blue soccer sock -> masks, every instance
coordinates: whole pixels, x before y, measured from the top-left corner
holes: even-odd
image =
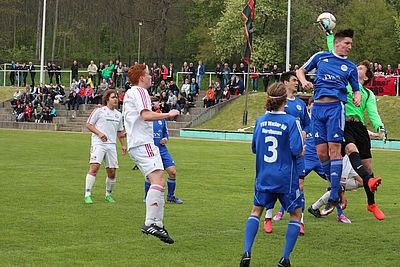
[[[305,207],[305,200],[304,191],[300,191],[302,200],[302,213],[304,213]]]
[[[288,227],[286,233],[286,238],[283,255],[281,256],[288,260],[290,259],[290,255],[293,250],[297,240],[300,230],[300,222],[298,221],[291,220],[290,222],[289,220]]]
[[[342,159],[334,159],[336,160],[331,160],[331,166],[330,170],[331,170],[330,174],[331,188],[331,192],[330,199],[333,200],[338,200],[339,196],[338,196],[340,189],[340,183],[342,172],[342,167],[343,163]]]
[[[252,215],[248,218],[245,229],[244,246],[244,252],[248,252],[251,253],[252,246],[254,242],[254,240],[258,231],[259,225],[259,219],[256,215]]]
[[[341,216],[343,214],[343,210],[341,208],[339,204],[336,206],[338,216]]]
[[[331,161],[329,160],[326,161],[321,163],[325,174],[328,180],[330,181],[331,164]]]
[[[145,184],[144,189],[145,193],[144,197],[146,200],[147,194],[151,185],[150,181],[146,178],[145,180]]]
[[[167,183],[168,187],[168,191],[167,198],[172,198],[174,196],[176,184],[176,179],[174,179],[168,178]]]

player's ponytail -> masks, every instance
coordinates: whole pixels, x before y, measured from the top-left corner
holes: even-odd
[[[265,106],[266,110],[271,111],[275,111],[279,109],[285,102],[287,98],[286,89],[286,88],[283,83],[275,83],[269,87],[267,91],[268,95],[268,97],[266,101],[265,102]]]

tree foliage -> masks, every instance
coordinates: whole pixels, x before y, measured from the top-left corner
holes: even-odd
[[[59,64],[69,66],[75,57],[84,66],[92,59],[96,61],[119,58],[123,61],[131,64],[137,59],[138,49],[139,22],[143,22],[141,29],[141,61],[164,63],[172,62],[179,66],[183,61],[195,62],[201,58],[208,69],[213,68],[216,62],[239,63],[243,54],[245,42],[243,25],[244,21],[240,14],[246,4],[247,0],[125,0],[105,1],[59,0],[57,26],[55,22],[55,0],[47,0],[45,60],[49,60],[54,52],[54,60]],[[354,48],[350,57],[356,61],[367,58],[384,64],[393,64],[397,65],[400,51],[400,5],[398,0],[377,0],[373,1],[361,0],[291,0],[291,16],[290,63],[301,64],[314,53],[326,47],[324,35],[313,23],[319,14],[327,10],[337,17],[338,23],[337,28],[351,27],[355,29]],[[5,15],[0,26],[0,58],[4,63],[13,60],[39,62],[41,34],[41,8],[44,0],[0,0],[0,8]],[[282,68],[285,62],[286,46],[287,1],[275,0],[263,0],[256,3],[253,39],[253,48],[252,61],[258,65],[265,63],[277,64]],[[55,31],[56,40],[53,51],[53,35]]]

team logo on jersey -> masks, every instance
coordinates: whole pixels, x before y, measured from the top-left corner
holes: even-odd
[[[301,110],[301,106],[300,105],[296,105],[296,108],[300,111]]]
[[[326,62],[329,62],[329,60],[327,58],[322,61]]]
[[[347,71],[348,69],[347,65],[342,65],[341,68],[342,71]]]
[[[158,122],[159,125],[162,125],[162,121],[160,119]]]

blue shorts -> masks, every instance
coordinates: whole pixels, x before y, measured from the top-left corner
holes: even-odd
[[[166,148],[165,147],[161,149],[160,150],[160,154],[161,156],[164,169],[167,169],[168,167],[175,166],[174,162],[171,156]]]
[[[267,209],[271,209],[274,207],[276,200],[277,202],[278,198],[282,206],[287,212],[291,213],[298,208],[302,208],[304,200],[302,192],[298,188],[295,192],[291,193],[281,193],[265,192],[255,191],[253,203],[256,206],[263,206]]]
[[[345,121],[345,113],[344,104],[339,101],[335,102],[327,102],[329,103],[314,102],[312,109],[312,116],[311,120],[313,121],[312,126],[312,132],[314,139],[316,145],[329,142],[342,143],[343,141],[343,137]]]
[[[297,169],[299,178],[302,179],[305,177],[305,159],[303,155],[302,157],[298,157],[296,160]]]
[[[314,157],[316,158],[313,158],[305,156],[305,176],[307,176],[311,171],[315,171],[321,178],[326,179],[325,173],[323,169],[322,165],[317,156]]]

